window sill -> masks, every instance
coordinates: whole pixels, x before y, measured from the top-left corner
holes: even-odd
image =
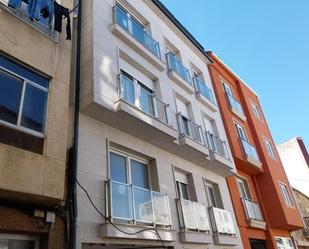
[[[24,127],[18,126],[15,125],[2,120],[0,120],[0,125],[5,126],[9,128],[14,129],[16,130],[27,134],[30,135],[40,138],[45,138],[45,134],[29,129]]]

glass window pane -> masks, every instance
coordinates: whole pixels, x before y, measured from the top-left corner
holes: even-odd
[[[18,240],[0,239],[0,249],[34,249],[35,247],[35,241],[25,240]]]
[[[26,85],[23,107],[21,122],[21,125],[36,131],[40,132],[44,132],[45,119],[47,106],[47,101],[48,93],[37,88],[29,84]]]
[[[1,70],[0,71],[0,119],[14,124],[17,124],[18,114],[19,110],[22,87],[23,84],[21,80]]]
[[[140,187],[145,189],[149,189],[149,182],[148,169],[147,165],[137,161],[133,160],[131,160],[131,166],[132,184],[135,186]]]
[[[126,161],[126,157],[110,152],[110,171],[111,179],[114,181],[125,183],[127,183],[127,174]]]
[[[190,200],[188,189],[188,188],[187,184],[179,182],[180,192],[180,196],[181,198],[186,200]]]

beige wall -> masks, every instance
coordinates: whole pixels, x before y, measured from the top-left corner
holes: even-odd
[[[57,35],[52,39],[17,18],[1,7],[0,10],[0,50],[3,52],[51,78],[48,99],[47,118],[46,116],[44,150],[43,155],[37,154],[11,146],[0,144],[0,186],[1,194],[6,195],[11,195],[10,191],[14,191],[17,196],[23,196],[21,198],[34,200],[60,202],[64,197],[66,158],[68,139],[68,126],[70,69],[71,49],[71,41],[65,41],[66,34]],[[61,1],[65,6],[72,7],[73,1],[69,0]]]

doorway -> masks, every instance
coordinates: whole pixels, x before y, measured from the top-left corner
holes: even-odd
[[[251,249],[267,249],[266,245],[266,241],[265,240],[261,240],[251,239],[249,240],[250,242]]]

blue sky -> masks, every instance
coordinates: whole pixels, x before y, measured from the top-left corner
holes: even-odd
[[[213,51],[259,94],[261,103],[266,117],[276,143],[280,143],[296,136],[302,136],[309,151],[309,0],[303,0],[290,1],[286,0],[214,0],[160,0],[175,16],[197,39],[203,45],[205,49]]]

